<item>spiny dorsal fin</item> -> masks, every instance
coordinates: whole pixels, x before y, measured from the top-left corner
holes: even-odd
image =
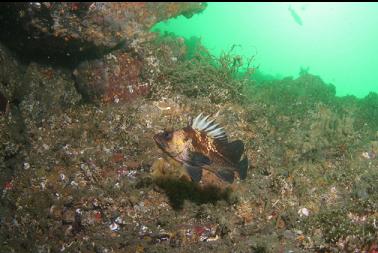
[[[227,136],[223,128],[216,124],[214,119],[210,120],[208,119],[210,115],[204,117],[202,112],[193,120],[192,127],[192,128],[196,130],[205,132],[207,135],[215,139],[220,140],[227,140]]]
[[[238,164],[244,151],[244,143],[240,140],[235,140],[235,141],[227,143],[228,144],[220,143],[216,142],[217,149],[226,157],[232,162],[236,164]]]

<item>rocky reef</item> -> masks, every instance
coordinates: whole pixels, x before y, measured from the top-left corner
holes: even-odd
[[[197,38],[184,38],[169,34],[153,34],[147,30],[158,21],[179,15],[191,16],[205,9],[205,3],[6,3],[0,11],[0,158],[0,252],[195,252],[201,251],[228,252],[378,252],[377,210],[378,150],[378,94],[372,93],[362,99],[335,96],[335,87],[306,72],[298,78],[258,82],[254,78],[253,59],[245,59],[229,51],[218,57],[212,56]],[[200,112],[212,115],[226,130],[230,139],[244,140],[250,164],[247,179],[228,186],[211,174],[205,174],[203,182],[198,185],[187,180],[181,166],[165,157],[153,141],[153,135],[162,129],[183,127]],[[243,60],[251,63],[246,69]]]
[[[26,57],[50,63],[73,65],[89,58],[97,58],[118,47],[131,47],[149,39],[148,29],[160,21],[180,15],[190,17],[194,14],[202,11],[207,5],[200,3],[143,3],[133,2],[117,3],[79,2],[63,3],[34,2],[30,3],[13,3],[3,4],[0,13],[0,25],[2,32],[0,36],[2,43]]]

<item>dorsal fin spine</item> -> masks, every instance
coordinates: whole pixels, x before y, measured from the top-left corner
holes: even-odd
[[[219,126],[219,124],[213,124],[214,125],[210,125],[207,129],[204,130],[208,132],[209,132],[213,130]],[[215,121],[213,119],[212,123]]]
[[[213,120],[207,122],[206,123],[203,128],[204,131],[207,131],[207,128],[212,125],[212,123],[215,121]]]
[[[222,128],[217,128],[207,133],[210,134],[211,136],[215,136],[225,134],[223,128],[221,127]]]
[[[226,139],[227,137],[223,127],[219,127],[219,125],[214,123],[215,119],[211,120],[207,120],[209,119],[210,115],[204,117],[202,112],[193,120],[192,127],[192,128],[201,131],[205,132],[207,135],[215,139]]]
[[[199,123],[198,126],[200,130],[203,130],[204,129],[207,122],[208,121],[206,121],[209,116],[207,116],[203,118],[202,119]]]
[[[200,113],[193,121],[192,126],[195,127],[198,125],[198,122],[201,117],[202,117],[202,113]]]

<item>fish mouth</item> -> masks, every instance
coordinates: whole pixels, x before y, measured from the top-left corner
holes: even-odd
[[[160,144],[159,138],[158,135],[154,135],[153,137],[154,141],[158,144]]]
[[[157,139],[158,138],[157,135],[154,135],[153,138],[155,141],[156,142],[158,142]]]
[[[163,150],[163,152],[166,147],[166,144],[164,142],[163,143],[159,137],[161,136],[158,134],[157,134],[153,136],[154,141],[155,141],[159,148]]]
[[[153,136],[153,138],[155,141],[160,150],[162,150],[164,154],[166,154],[170,157],[180,162],[177,158],[178,155],[182,153],[181,152],[177,153],[171,152],[168,150],[169,146],[167,142],[164,141],[164,138],[161,133]]]

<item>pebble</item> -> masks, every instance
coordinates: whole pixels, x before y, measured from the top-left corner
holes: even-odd
[[[304,208],[299,209],[298,213],[300,217],[307,216],[305,217],[309,216],[309,210],[308,209],[304,207]]]
[[[24,164],[24,169],[26,170],[30,169],[30,164],[26,162]]]
[[[119,226],[116,222],[114,222],[108,227],[113,231],[119,231],[120,227]]]

